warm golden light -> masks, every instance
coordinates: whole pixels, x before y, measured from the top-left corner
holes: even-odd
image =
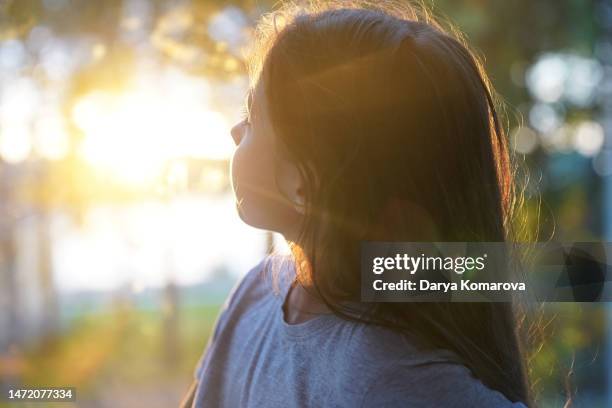
[[[167,92],[167,89],[185,89],[190,83],[165,83],[163,87],[152,83],[139,85],[120,94],[100,91],[90,93],[82,97],[72,108],[72,118],[77,127],[83,132],[84,138],[80,146],[79,152],[88,162],[125,182],[139,184],[151,182],[157,178],[169,160],[180,158],[209,158],[216,159],[229,157],[233,149],[226,118],[218,112],[211,110],[206,102],[201,98],[187,97],[182,92]],[[186,77],[172,76],[174,82],[189,81]]]

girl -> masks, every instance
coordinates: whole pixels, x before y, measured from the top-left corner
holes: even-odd
[[[232,162],[232,182],[240,218],[252,226],[281,233],[291,248],[291,257],[271,256],[252,269],[235,288],[225,304],[196,372],[196,380],[184,406],[218,407],[526,407],[530,399],[514,309],[512,303],[360,303],[360,241],[502,241],[509,240],[514,188],[507,144],[494,107],[493,91],[478,60],[470,53],[462,40],[448,33],[425,14],[424,18],[400,3],[360,1],[283,7],[258,24],[257,48],[249,62],[252,85],[248,97],[246,117],[231,130],[237,146]]]

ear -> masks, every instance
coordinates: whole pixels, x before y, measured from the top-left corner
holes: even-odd
[[[305,213],[305,204],[306,206],[304,189],[303,187],[299,187],[296,192],[296,199],[293,201],[296,203],[295,207],[296,211],[302,215],[306,214]]]
[[[295,211],[302,215],[306,214],[305,213],[305,206],[306,202],[305,191],[305,184],[300,172],[295,167],[291,173],[290,191],[290,195],[289,195]]]
[[[278,170],[279,174],[278,179],[283,196],[287,199],[294,210],[298,213],[304,215],[306,199],[305,194],[305,183],[296,165],[287,161],[284,161]]]

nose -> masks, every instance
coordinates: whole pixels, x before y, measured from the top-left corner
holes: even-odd
[[[230,132],[233,139],[236,145],[239,145],[243,136],[244,132],[244,121],[242,121],[233,126]]]

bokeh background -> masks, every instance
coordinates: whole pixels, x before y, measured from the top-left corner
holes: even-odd
[[[243,58],[258,17],[272,8],[273,1],[123,0],[0,0],[0,386],[73,386],[78,388],[78,407],[175,407],[191,381],[193,370],[207,340],[221,303],[235,282],[272,247],[286,250],[280,237],[244,225],[236,214],[228,178],[228,162],[234,147],[228,130],[239,117],[248,83]],[[612,240],[612,0],[437,0],[433,9],[454,21],[481,55],[494,84],[506,103],[510,141],[524,169],[529,223],[538,229],[540,238],[567,241]],[[539,334],[543,341],[529,353],[531,374],[542,407],[563,406],[570,391],[577,407],[612,407],[612,307],[603,304],[543,304]]]

